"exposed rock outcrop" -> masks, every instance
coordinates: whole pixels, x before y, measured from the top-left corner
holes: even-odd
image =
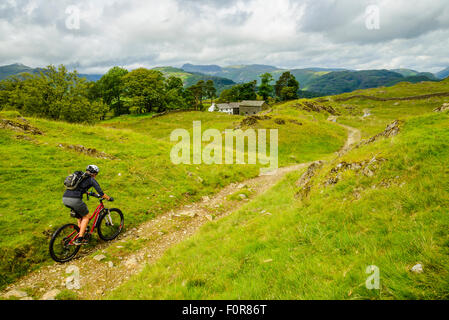
[[[276,124],[283,125],[286,123],[284,119],[277,118],[275,119],[274,120],[274,121]]]
[[[302,123],[297,120],[293,119],[288,119],[287,121],[294,124],[301,125],[299,126],[304,125]]]
[[[332,115],[337,115],[339,114],[333,107],[319,104],[317,102],[311,101],[303,101],[302,103],[298,103],[294,106],[297,108],[310,112],[317,112],[319,113],[323,111],[323,112],[327,112]]]
[[[316,161],[309,165],[309,166],[307,170],[300,178],[296,183],[296,185],[299,189],[299,190],[296,194],[297,198],[299,196],[303,198],[307,196],[309,194],[312,184],[311,185],[311,180],[318,170],[322,168],[325,162],[321,161]]]
[[[356,146],[357,148],[364,145],[375,142],[376,141],[380,138],[383,137],[389,138],[390,137],[396,136],[400,131],[401,126],[404,122],[400,120],[396,120],[394,121],[388,125],[384,131],[372,137],[367,140],[364,140],[361,142]]]
[[[436,112],[443,112],[449,110],[449,103],[444,103],[443,105],[439,107],[434,109],[433,111]]]
[[[370,160],[366,160],[358,162],[349,163],[345,161],[339,163],[336,167],[332,168],[325,182],[324,181],[324,186],[335,185],[340,181],[342,173],[348,170],[352,170],[356,172],[361,172],[364,176],[370,177],[374,175],[375,171],[379,168],[381,163],[388,160],[384,158],[378,158],[374,157]]]
[[[110,155],[103,152],[99,152],[97,149],[93,148],[88,148],[81,145],[75,145],[59,144],[58,147],[63,148],[81,153],[97,158],[113,160],[117,160],[119,159],[114,156]]]
[[[252,115],[252,116],[245,117],[241,122],[239,126],[239,127],[246,126],[246,127],[254,125],[260,120],[267,120],[271,119],[271,117],[266,115],[260,116],[256,115]]]
[[[35,127],[31,126],[27,120],[23,118],[17,118],[21,121],[17,121],[8,119],[0,119],[0,128],[2,128],[16,131],[21,132],[30,133],[34,135],[43,135],[42,131]]]

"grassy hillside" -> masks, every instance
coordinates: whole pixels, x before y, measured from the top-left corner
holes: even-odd
[[[402,120],[399,135],[388,138],[383,138],[355,149],[344,156],[324,164],[311,179],[309,194],[295,184],[303,172],[293,173],[275,187],[226,218],[208,224],[189,240],[170,249],[163,258],[126,283],[107,298],[116,299],[449,299],[449,238],[448,234],[449,218],[447,211],[449,204],[449,113],[434,113],[430,110],[444,99],[437,101],[430,99],[425,105],[411,100],[398,105],[379,103],[373,109],[373,115],[362,120],[359,112],[367,105],[355,106],[360,100],[341,103],[329,102],[343,114],[342,121],[361,128],[366,136],[383,131],[386,123],[398,118]],[[400,93],[423,94],[440,88],[428,83],[415,85],[401,84],[391,88],[378,90],[380,95],[396,95]],[[365,286],[367,266],[376,265],[380,271],[380,290],[368,290]],[[305,119],[308,115],[294,106],[302,103],[298,101],[274,110],[277,114],[288,113]],[[424,272],[420,274],[411,272],[411,268],[418,263],[423,264]],[[365,162],[364,170],[351,169],[345,170],[347,164],[356,166]],[[375,158],[369,173],[365,173],[366,164]],[[373,90],[366,90],[363,94],[374,94]]]
[[[40,119],[28,118],[24,121],[11,112],[1,112],[0,119],[10,119],[15,123],[28,124],[42,131],[44,135],[35,135],[0,127],[0,151],[2,155],[0,162],[1,171],[0,176],[0,228],[2,232],[0,239],[0,288],[39,265],[49,262],[48,241],[53,231],[62,224],[74,221],[69,215],[69,211],[62,205],[61,198],[64,190],[62,182],[67,175],[76,170],[82,170],[89,164],[97,164],[101,169],[98,179],[105,192],[117,199],[113,205],[122,209],[126,220],[126,228],[130,228],[161,213],[181,205],[195,201],[205,195],[214,193],[229,183],[243,180],[259,174],[258,165],[172,165],[169,156],[173,143],[168,140],[171,130],[178,128],[185,128],[191,131],[193,120],[202,120],[202,129],[215,128],[220,130],[235,128],[244,117],[213,113],[193,112],[177,113],[152,119],[150,115],[138,116],[124,116],[93,126],[78,125]],[[325,156],[337,150],[343,145],[346,132],[336,125],[323,121],[303,121],[302,125],[288,122],[280,126],[271,119],[257,122],[255,128],[279,128],[279,158],[281,165],[312,160]],[[86,154],[75,151],[72,146],[77,145],[97,149],[94,153]],[[91,210],[97,205],[97,201],[90,201],[89,206]]]
[[[410,97],[438,93],[449,92],[449,79],[439,82],[425,82],[414,84],[403,82],[388,88],[383,87],[365,90],[360,90],[328,98],[326,102],[319,102],[325,105],[333,106],[338,109],[342,114],[339,118],[339,122],[358,128],[362,131],[362,136],[366,138],[383,130],[388,123],[394,118],[401,118],[405,119],[410,116],[422,114],[426,112],[430,112],[437,107],[448,101],[448,97],[433,97],[425,99],[414,99],[406,101],[375,101],[363,98],[357,98],[339,102],[338,99],[347,98],[358,95],[372,96],[380,98]],[[364,111],[368,111],[371,115],[367,117],[363,117]]]

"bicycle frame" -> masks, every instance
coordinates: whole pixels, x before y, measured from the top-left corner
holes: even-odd
[[[85,231],[89,234],[93,234],[94,231],[98,220],[99,215],[104,209],[105,208],[103,203],[101,200],[100,203],[93,213],[89,219],[89,224],[91,220],[95,218],[94,222],[91,227],[90,231],[88,230]],[[71,245],[72,245],[74,240],[78,238],[78,237],[79,232],[69,243]],[[72,235],[76,233],[76,231],[75,231],[67,237],[65,238],[68,238],[72,236]]]

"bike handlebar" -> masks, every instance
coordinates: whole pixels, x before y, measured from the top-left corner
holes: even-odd
[[[97,198],[101,200],[99,201],[107,200],[101,197],[103,196],[100,196],[100,195],[93,192],[87,192],[87,193],[88,196],[92,196]],[[113,202],[114,200],[111,196],[110,199],[107,201]]]

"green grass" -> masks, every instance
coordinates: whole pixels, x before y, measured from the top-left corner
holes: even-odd
[[[170,151],[174,143],[169,140],[170,132],[177,128],[185,128],[191,132],[193,120],[202,121],[202,129],[215,128],[221,130],[234,128],[243,117],[205,112],[183,112],[152,119],[150,115],[117,117],[94,126],[88,126],[30,118],[30,123],[44,132],[43,136],[34,136],[0,128],[0,190],[0,288],[45,263],[51,263],[48,252],[48,243],[53,230],[65,223],[74,222],[61,200],[64,190],[62,182],[66,176],[76,170],[82,170],[89,164],[94,163],[101,168],[98,180],[104,191],[117,200],[108,206],[121,208],[125,216],[125,227],[130,228],[176,207],[199,200],[202,196],[214,193],[230,183],[241,181],[259,175],[259,165],[173,165],[170,160]],[[281,166],[324,157],[340,148],[344,142],[347,132],[334,124],[310,121],[300,128],[291,125],[279,126],[269,121],[258,123],[258,128],[279,128],[279,158]],[[119,160],[99,159],[59,147],[60,144],[81,145],[112,155]],[[1,112],[0,118],[15,118],[18,114]],[[88,204],[91,211],[96,207],[97,202],[92,199]],[[17,139],[18,135],[27,137],[32,141]]]
[[[361,129],[363,138],[371,136],[383,130],[387,124],[396,119],[405,119],[430,112],[434,109],[449,101],[449,97],[435,97],[423,100],[393,101],[376,101],[357,98],[337,103],[334,99],[347,97],[355,95],[362,95],[373,96],[383,98],[402,97],[406,97],[444,92],[449,92],[449,80],[445,80],[440,82],[427,82],[412,84],[404,82],[388,88],[380,88],[361,90],[330,97],[331,101],[324,103],[338,109],[343,115],[339,117],[338,122]],[[370,110],[371,116],[362,119],[365,108]]]
[[[77,293],[71,290],[66,289],[62,291],[54,298],[57,300],[79,300],[79,297]]]
[[[371,178],[352,171],[346,172],[335,186],[324,187],[323,182],[337,162],[326,164],[314,178],[310,196],[302,200],[295,196],[297,189],[295,182],[302,172],[292,173],[273,188],[228,217],[206,225],[190,239],[172,248],[155,264],[146,266],[145,270],[109,295],[109,299],[449,299],[449,236],[447,232],[449,225],[448,205],[449,201],[449,117],[448,113],[408,118],[400,135],[356,149],[340,160],[350,162],[382,157],[387,159]],[[376,265],[380,270],[380,290],[369,290],[365,287],[366,267]],[[417,263],[423,263],[424,273],[415,275],[409,269]],[[355,189],[360,193],[360,198],[355,197]]]

